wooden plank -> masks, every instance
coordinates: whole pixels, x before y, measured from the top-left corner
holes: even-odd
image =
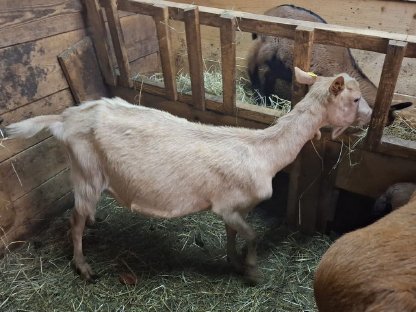
[[[15,222],[16,215],[15,210],[8,194],[5,190],[4,184],[7,182],[2,179],[0,179],[0,238],[7,231],[12,227]]]
[[[398,182],[416,182],[416,159],[408,159],[384,155],[377,152],[371,152],[363,150],[354,152],[348,157],[344,157],[344,159],[338,166],[338,172],[336,180],[336,186],[342,189],[355,193],[375,198],[381,194],[391,185]]]
[[[341,151],[341,144],[330,141],[329,138],[322,138],[323,148],[322,147],[323,169],[321,183],[321,187],[319,191],[319,199],[316,218],[317,222],[316,225],[316,230],[320,232],[326,232],[329,222],[333,221],[335,217],[336,208],[339,192],[335,187],[335,183],[337,174],[337,165]]]
[[[164,80],[164,84],[166,89],[166,93],[169,99],[173,101],[177,100],[176,76],[176,72],[174,64],[174,55],[173,55],[170,37],[169,22],[169,16],[168,7],[164,5],[154,5],[156,11],[154,17],[159,44],[159,48],[162,68]]]
[[[4,120],[2,126],[5,126],[11,123],[39,115],[50,114],[58,114],[68,107],[74,105],[74,100],[69,89],[65,89],[42,99],[3,114],[1,116]],[[0,147],[0,162],[1,162],[19,153],[23,150],[40,142],[51,135],[47,132],[42,132],[33,137],[25,140],[11,140],[3,141]]]
[[[78,30],[46,38],[33,42],[25,43],[5,48],[0,50],[0,80],[2,83],[2,87],[0,91],[0,114],[17,108],[68,88],[68,85],[58,61],[57,56],[63,50],[73,44],[85,37],[85,30]]]
[[[130,62],[130,66],[132,75],[133,77],[137,75],[138,74],[145,74],[156,73],[161,71],[161,67],[159,53],[157,52],[139,58],[135,60]]]
[[[117,4],[116,0],[108,0],[108,5],[105,9],[114,50],[120,75],[119,76],[119,83],[123,86],[128,87],[132,85],[130,81],[130,69],[127,52],[125,44],[123,32],[121,26],[120,20],[117,9]]]
[[[127,51],[129,62],[132,62],[138,59],[157,52],[159,51],[159,47],[157,37],[155,25],[153,18],[149,16],[140,15],[134,14],[136,15],[127,16],[120,19],[121,25],[123,32],[125,44]],[[141,31],[136,31],[139,29]]]
[[[200,25],[199,22],[199,11],[197,7],[192,6],[184,12],[184,17],[186,34],[186,38],[188,55],[189,69],[191,79],[192,95],[193,103],[199,110],[205,110],[205,94],[203,66]]]
[[[116,84],[114,70],[114,65],[110,56],[110,49],[109,45],[107,41],[107,35],[105,25],[102,14],[100,4],[99,6],[98,0],[86,0],[85,3],[87,9],[88,25],[93,38],[94,46],[96,50],[98,60],[102,74],[106,83],[113,86]]]
[[[14,212],[14,224],[0,240],[0,256],[6,246],[10,248],[17,247],[14,242],[30,238],[54,219],[54,217],[62,213],[67,209],[73,206],[73,195],[71,191],[71,186],[69,180],[69,170],[64,170],[51,178],[47,181],[11,204]]]
[[[383,135],[381,143],[378,148],[377,151],[384,154],[394,156],[416,160],[416,142],[414,141],[405,140],[387,135]]]
[[[82,13],[78,12],[76,13],[71,13],[61,14],[43,19],[37,18],[24,24],[20,24],[9,29],[1,30],[2,34],[0,41],[0,48],[28,42],[55,35],[84,28],[84,23]],[[0,21],[1,19],[1,13],[0,15]]]
[[[310,234],[316,231],[318,202],[321,185],[323,169],[323,145],[322,141],[310,141],[303,147],[301,152],[291,167],[289,181],[289,187],[287,213],[287,221],[290,228],[295,229],[300,229],[302,232]]]
[[[236,35],[235,31],[236,27],[236,20],[234,16],[225,14],[221,16],[222,20],[220,31],[221,53],[222,83],[223,81],[223,100],[224,112],[228,114],[235,114],[236,108]]]
[[[72,93],[76,102],[80,103],[84,101],[98,99],[109,95],[108,91],[103,81],[91,39],[88,37],[85,38],[66,50],[58,56],[58,59],[64,72]]]
[[[20,107],[14,110],[8,111],[0,116],[4,119],[2,125],[3,126],[39,115],[59,114],[65,109],[75,104],[71,93],[68,88],[63,90],[46,97],[39,100]],[[2,161],[2,157],[0,152],[0,161]]]
[[[310,154],[314,152],[308,143],[301,151],[294,162],[290,172],[287,214],[288,225],[294,228],[300,226],[301,230],[308,233],[314,232],[317,218],[317,207],[321,178],[321,164],[314,161]],[[310,71],[312,50],[314,37],[314,28],[297,26],[295,33],[295,37],[293,66],[306,71]],[[292,106],[299,102],[305,95],[308,90],[307,86],[298,84],[293,71],[292,96]],[[322,143],[316,143],[317,148],[316,153],[323,154]]]
[[[153,16],[157,14],[159,10],[154,6],[156,2],[151,0],[139,1],[131,1],[119,0],[118,4],[118,8],[125,11],[132,12],[145,15]],[[104,2],[103,0],[103,6],[108,5],[105,0]]]
[[[310,71],[312,51],[314,38],[314,29],[312,28],[299,26],[296,28],[295,35],[294,49],[293,60],[293,67],[297,67],[305,71]],[[294,72],[293,70],[292,85],[292,107],[302,99],[306,94],[308,90],[308,86],[297,83]]]
[[[360,0],[336,1],[330,2],[326,0],[294,0],[290,1],[284,0],[276,0],[266,1],[262,0],[244,1],[200,0],[180,0],[181,3],[190,3],[196,5],[201,5],[229,10],[236,10],[260,14],[273,7],[290,3],[290,4],[304,8],[318,14],[328,22],[346,26],[350,26],[368,29],[378,29],[390,32],[415,34],[414,16],[415,10],[414,3],[406,2],[400,0],[396,1],[388,0],[368,0],[364,1]],[[398,19],[402,22],[397,23]]]
[[[46,37],[83,28],[85,28],[82,17],[82,6],[80,2],[76,0],[66,1],[55,0],[41,1],[36,0],[32,1],[23,0],[15,2],[9,1],[0,2],[0,30],[2,34],[0,40],[0,48],[13,45],[36,40]]]
[[[392,101],[397,80],[400,70],[403,58],[406,52],[407,42],[390,41],[387,50],[376,98],[375,106],[366,139],[369,150],[374,150],[379,146],[385,125],[386,125],[389,108]]]
[[[140,63],[145,65],[145,69],[156,63],[160,64],[160,60],[156,62],[152,60],[155,56],[147,58],[153,61],[150,65],[146,64],[139,59],[146,57],[159,51],[159,47],[154,20],[151,16],[139,15],[141,14],[128,13],[131,15],[125,15],[123,11],[119,11],[120,21],[122,29],[129,62],[130,64],[130,69],[131,77],[140,72],[138,69]],[[117,63],[111,38],[107,36],[111,52],[110,55],[113,64]],[[106,22],[106,29],[108,36],[110,31],[108,27],[108,23]],[[140,32],[136,30],[140,28]],[[135,69],[131,67],[135,65]]]
[[[0,164],[0,175],[3,181],[7,181],[6,189],[12,201],[13,201],[30,191],[55,174],[63,170],[68,166],[67,162],[67,158],[62,146],[57,142],[55,138],[51,137],[35,145],[5,161]]]

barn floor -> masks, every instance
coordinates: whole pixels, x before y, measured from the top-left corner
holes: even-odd
[[[41,235],[26,242],[20,247],[8,253],[0,262],[0,311],[316,311],[313,295],[312,280],[315,267],[331,241],[327,236],[317,235],[310,237],[288,231],[278,218],[269,215],[262,210],[250,215],[250,223],[255,226],[259,236],[259,266],[264,275],[264,280],[260,285],[253,287],[245,285],[240,276],[233,272],[225,257],[225,233],[222,221],[209,212],[173,220],[149,219],[119,207],[111,198],[104,197],[99,205],[96,225],[88,229],[84,238],[84,247],[88,260],[100,277],[95,284],[89,284],[80,279],[71,268],[72,249],[67,235],[68,227],[68,214],[54,221],[50,228]],[[138,276],[137,285],[122,284],[118,279],[132,273]]]

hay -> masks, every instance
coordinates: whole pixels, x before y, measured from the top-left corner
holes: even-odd
[[[275,223],[266,226],[257,213],[250,217],[250,223],[254,225],[259,235],[259,266],[264,274],[264,282],[254,287],[245,286],[240,276],[234,274],[225,257],[225,233],[222,221],[209,212],[172,220],[150,219],[130,212],[120,207],[110,198],[106,197],[100,203],[97,214],[100,220],[95,227],[87,230],[84,239],[84,246],[88,260],[100,277],[96,284],[87,284],[74,273],[70,263],[72,252],[67,234],[67,216],[56,220],[47,232],[25,244],[20,248],[7,254],[0,262],[1,277],[0,290],[0,311],[241,311],[316,311],[312,288],[313,273],[318,261],[331,242],[328,237],[320,235],[310,237],[288,232],[285,227]],[[119,283],[119,275],[133,271],[139,277],[136,286],[127,286]]]
[[[398,114],[395,119],[393,123],[389,126],[384,128],[384,130],[383,134],[385,135],[389,135],[403,139],[412,141],[416,141],[416,128],[407,120],[403,117]]]
[[[236,91],[237,101],[250,104],[281,110],[284,115],[289,112],[291,108],[291,102],[274,95],[267,98],[261,95],[258,91],[254,91],[250,88],[248,80],[241,74],[237,76],[236,87]],[[209,95],[218,96],[222,96],[223,91],[222,80],[222,76],[221,72],[212,67],[205,71],[204,72],[204,78],[205,92]],[[177,87],[178,92],[186,94],[191,94],[191,80],[189,74],[182,71],[179,71],[176,77]],[[143,77],[158,82],[163,82],[163,73],[156,73],[148,76],[138,74],[131,79],[135,80],[139,80]]]

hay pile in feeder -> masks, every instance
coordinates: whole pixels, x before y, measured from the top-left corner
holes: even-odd
[[[284,115],[289,112],[291,108],[291,102],[274,95],[271,96],[267,99],[258,92],[251,89],[248,80],[241,74],[237,76],[236,89],[237,101],[249,104],[258,105],[274,109],[281,110]],[[204,78],[205,92],[210,95],[217,96],[222,96],[223,91],[222,80],[222,76],[221,72],[211,67],[208,70],[204,71]],[[191,94],[191,80],[189,74],[179,71],[176,77],[177,87],[178,92],[186,94]],[[163,82],[163,73],[156,73],[149,76],[144,76],[139,74],[132,78],[140,80],[141,76],[157,82]]]
[[[393,123],[389,126],[385,128],[383,134],[392,136],[407,140],[414,141],[416,141],[416,128],[407,119],[403,117],[398,114],[395,119]]]
[[[270,96],[267,100],[256,91],[253,91],[250,87],[249,81],[245,78],[244,74],[239,73],[236,83],[236,87],[237,101],[255,105],[258,105],[279,110],[284,114],[288,113],[291,108],[291,102],[274,95]],[[410,123],[399,115],[396,119],[393,124],[385,128],[384,134],[407,140],[416,141],[416,128]],[[204,74],[205,90],[207,94],[217,96],[222,96],[222,76],[221,72],[212,67],[205,71]],[[179,71],[176,77],[177,83],[177,88],[179,92],[187,94],[191,93],[191,80],[189,74]],[[139,74],[132,79],[139,79],[143,77],[159,82],[163,82],[163,73],[156,73],[150,76],[143,76]]]
[[[88,261],[100,277],[95,284],[86,284],[71,268],[72,247],[67,236],[67,216],[56,220],[47,232],[27,242],[20,248],[9,252],[0,262],[1,277],[0,288],[0,311],[7,311],[234,311],[316,311],[312,288],[312,280],[315,266],[331,242],[327,237],[319,235],[308,237],[287,231],[283,226],[267,221],[267,226],[258,213],[250,216],[250,223],[254,225],[259,235],[259,266],[264,275],[264,282],[252,288],[242,282],[242,277],[234,274],[225,257],[225,231],[222,221],[211,213],[202,213],[183,218],[171,220],[151,219],[132,213],[116,204],[110,197],[102,198],[97,214],[98,222],[94,227],[87,230],[84,239],[84,247]],[[137,285],[120,284],[119,277],[127,274],[137,275]]]

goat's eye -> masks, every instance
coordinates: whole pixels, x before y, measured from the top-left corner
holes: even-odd
[[[353,102],[358,103],[360,100],[360,98],[357,98],[353,100],[355,101]]]

